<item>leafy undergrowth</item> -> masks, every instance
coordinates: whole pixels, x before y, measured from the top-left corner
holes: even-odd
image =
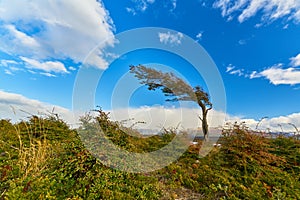
[[[13,124],[8,120],[0,120],[0,199],[300,199],[300,141],[293,138],[280,137],[273,139],[269,139],[262,134],[253,132],[242,126],[235,124],[230,128],[223,131],[223,136],[220,140],[221,147],[216,147],[204,158],[199,158],[199,151],[201,147],[201,141],[196,145],[192,145],[177,161],[162,169],[153,172],[143,173],[132,173],[119,171],[106,166],[94,157],[83,145],[81,141],[83,136],[79,136],[78,132],[69,128],[66,123],[54,116],[44,117],[33,116],[28,120]],[[106,137],[125,150],[139,153],[155,151],[169,143],[176,136],[172,131],[168,131],[164,134],[157,136],[145,138],[140,137],[138,133],[133,130],[125,129],[132,132],[130,135],[126,134],[120,124],[110,121],[107,114],[101,111],[95,119],[89,116],[83,117],[81,130],[91,130],[87,128],[93,124],[100,124],[101,129],[105,132]],[[87,131],[85,137],[91,137]]]

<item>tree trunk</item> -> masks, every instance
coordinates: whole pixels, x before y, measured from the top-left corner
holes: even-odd
[[[202,112],[203,116],[202,117],[202,130],[204,135],[204,139],[205,141],[209,141],[209,133],[208,129],[207,114],[207,110],[206,110]]]

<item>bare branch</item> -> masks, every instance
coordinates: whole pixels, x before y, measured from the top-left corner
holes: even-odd
[[[204,121],[203,120],[200,116],[199,114],[198,117],[200,120],[200,121]]]

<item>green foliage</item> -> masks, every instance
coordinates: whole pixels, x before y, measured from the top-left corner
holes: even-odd
[[[104,166],[100,163],[84,148],[76,131],[70,130],[66,124],[60,120],[53,118],[37,118],[34,116],[26,122],[21,122],[14,125],[5,120],[1,121],[0,137],[5,139],[0,146],[1,161],[0,166],[0,199],[70,199],[158,199],[161,194],[158,181],[153,177],[117,171]],[[43,166],[39,171],[29,170],[28,163],[33,163],[32,157],[34,154],[24,160],[23,158],[24,152],[20,147],[30,149],[30,152],[38,152],[42,147],[50,147],[51,150],[44,161]],[[42,163],[42,161],[40,158],[35,165],[39,167]],[[24,161],[21,167],[20,160]],[[39,147],[36,143],[42,144]],[[45,142],[42,141],[47,141],[47,146]],[[25,174],[26,169],[28,173]]]
[[[162,169],[154,172],[135,174],[115,170],[105,166],[94,157],[86,149],[82,143],[77,131],[71,129],[61,120],[55,117],[48,117],[44,118],[34,116],[27,120],[14,124],[7,120],[0,120],[0,199],[300,199],[300,141],[293,138],[280,137],[273,139],[268,138],[260,133],[249,130],[242,124],[234,124],[223,131],[223,136],[220,140],[222,147],[216,147],[204,158],[199,159],[199,152],[202,142],[196,145],[192,145],[177,161]],[[82,117],[82,127],[88,127],[93,128],[98,123],[105,132],[106,137],[120,147],[133,152],[148,152],[156,150],[169,143],[175,136],[174,132],[166,130],[165,134],[146,138],[142,138],[138,133],[130,128],[126,129],[118,123],[110,121],[108,114],[100,110],[97,117],[86,116]],[[92,137],[88,132],[86,137]],[[126,134],[129,130],[130,135]]]
[[[100,109],[95,111],[99,114],[95,117],[97,126],[94,124],[93,117],[88,115],[80,119],[83,125],[82,128],[86,131],[80,131],[84,134],[81,133],[82,139],[89,141],[93,141],[91,133],[97,132],[97,127],[101,128],[105,136],[117,146],[128,151],[140,153],[145,152],[150,152],[155,151],[163,147],[169,143],[175,136],[174,131],[170,130],[165,130],[164,134],[151,136],[149,137],[145,137],[135,130],[131,128],[124,127],[120,123],[111,121],[109,119],[109,113],[106,113]],[[99,142],[98,138],[95,139]]]

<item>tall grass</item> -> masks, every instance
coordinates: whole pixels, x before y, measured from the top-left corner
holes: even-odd
[[[18,156],[18,160],[17,165],[19,168],[19,173],[22,180],[26,179],[30,173],[32,176],[39,176],[43,169],[47,168],[47,162],[51,159],[52,153],[52,146],[46,138],[47,134],[47,129],[42,122],[40,118],[31,118],[37,121],[34,122],[38,125],[33,127],[32,123],[28,125],[25,123],[22,124],[26,127],[29,140],[29,142],[23,142],[21,135],[21,131],[19,126],[15,126],[16,134],[19,140]],[[43,136],[39,138],[35,138],[36,134],[37,135]]]

